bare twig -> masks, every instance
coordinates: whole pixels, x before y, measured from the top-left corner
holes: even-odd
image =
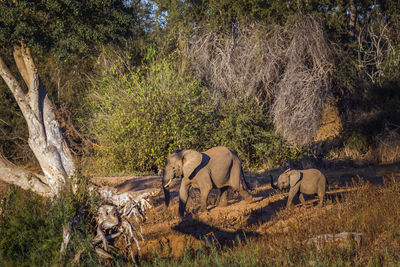
[[[291,143],[295,145],[303,145],[311,143],[316,132],[320,126],[322,115],[322,110],[325,105],[330,105],[329,99],[331,82],[330,81],[330,75],[333,70],[333,61],[330,47],[319,24],[312,18],[308,16],[301,16],[297,19],[292,35],[291,42],[286,51],[286,60],[287,64],[284,72],[278,84],[274,102],[271,111],[276,129]]]
[[[322,111],[325,105],[330,105],[331,74],[333,70],[333,53],[320,25],[310,16],[299,15],[292,26],[282,27],[275,25],[267,27],[256,24],[235,27],[230,33],[224,34],[198,29],[190,39],[187,51],[187,56],[192,59],[194,69],[196,74],[209,85],[214,94],[224,98],[240,101],[248,99],[255,99],[260,106],[270,107],[271,113],[276,129],[291,143],[295,145],[302,145],[309,144],[313,139],[321,123]]]
[[[373,84],[377,83],[384,74],[384,61],[391,56],[393,58],[392,62],[399,65],[400,59],[400,55],[395,52],[390,36],[391,27],[384,17],[379,19],[373,20],[364,27],[361,30],[358,36],[358,57],[357,61],[358,65],[358,69],[364,72]]]

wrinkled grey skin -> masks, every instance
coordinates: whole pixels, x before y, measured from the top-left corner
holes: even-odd
[[[201,196],[201,209],[206,211],[206,203],[209,193],[212,188],[220,188],[220,197],[219,206],[227,206],[227,188],[231,187],[239,192],[242,197],[247,201],[253,200],[251,196],[247,191],[248,187],[244,178],[240,160],[235,151],[229,148],[220,146],[212,148],[202,153],[192,150],[188,150],[176,151],[168,156],[165,163],[165,168],[162,183],[167,207],[169,203],[169,188],[174,178],[183,177],[181,183],[179,194],[179,213],[181,217],[183,216],[188,198],[188,192],[191,187],[199,188]]]
[[[287,170],[278,177],[277,185],[274,185],[271,175],[271,184],[274,189],[281,189],[290,187],[288,199],[287,204],[287,208],[290,208],[293,199],[296,194],[299,194],[299,199],[304,206],[305,202],[303,194],[317,194],[319,198],[319,206],[322,206],[325,194],[327,182],[325,177],[318,169],[296,170],[291,170]]]

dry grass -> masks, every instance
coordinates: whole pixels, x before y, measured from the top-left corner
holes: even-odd
[[[400,218],[400,177],[393,176],[384,180],[384,185],[374,185],[363,181],[353,184],[353,190],[329,200],[324,208],[311,207],[298,207],[293,210],[283,210],[268,222],[276,224],[286,220],[286,231],[272,233],[250,238],[244,242],[238,240],[234,248],[219,248],[209,244],[195,252],[188,250],[180,260],[163,259],[156,256],[151,263],[160,266],[273,266],[398,266],[400,262],[400,229],[398,225]],[[304,241],[321,234],[335,234],[342,232],[357,232],[362,234],[361,242],[350,240],[341,243],[335,242],[305,245]],[[141,264],[148,265],[147,261]]]
[[[342,200],[338,202],[334,201],[333,207],[321,216],[316,217],[311,214],[304,216],[299,214],[294,222],[289,226],[290,230],[283,238],[273,240],[275,245],[293,255],[296,262],[307,264],[303,260],[312,260],[325,266],[334,264],[363,266],[370,265],[390,265],[400,260],[400,230],[397,225],[400,220],[400,180],[394,176],[390,179],[386,179],[383,186],[373,185],[367,182],[362,182],[355,184],[356,190],[343,196]],[[358,232],[363,234],[360,246],[353,242],[349,242],[345,244],[329,243],[322,246],[305,246],[300,242],[317,235],[331,233],[339,233],[342,232]],[[288,240],[292,240],[294,246],[290,248],[284,247]],[[288,215],[284,213],[278,215],[275,220]],[[308,256],[313,255],[314,260]]]
[[[377,162],[387,164],[393,163],[400,162],[400,127],[395,128],[397,129],[392,129],[386,128],[383,133],[376,137],[377,143],[376,154],[375,154]]]
[[[379,134],[373,137],[373,144],[365,144],[362,151],[353,145],[345,145],[341,148],[337,150],[332,150],[330,156],[331,159],[335,158],[342,159],[350,159],[356,162],[367,164],[369,163],[378,164],[394,164],[400,162],[400,126],[391,125],[391,128],[387,127]]]

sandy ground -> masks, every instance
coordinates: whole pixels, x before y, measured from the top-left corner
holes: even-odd
[[[229,246],[234,244],[238,238],[285,232],[285,227],[291,220],[290,216],[285,220],[271,222],[271,218],[278,212],[285,209],[287,193],[274,191],[269,184],[269,174],[273,176],[275,180],[284,169],[277,169],[270,171],[261,171],[257,173],[246,173],[246,179],[252,188],[253,202],[249,203],[241,199],[238,193],[230,190],[228,194],[229,202],[228,207],[218,207],[218,190],[214,189],[210,194],[208,201],[208,211],[199,212],[199,191],[194,189],[190,192],[186,215],[183,219],[178,216],[178,195],[180,180],[176,181],[171,190],[171,205],[167,208],[164,203],[164,197],[162,193],[153,197],[151,201],[153,206],[146,214],[146,219],[142,226],[142,232],[145,240],[140,242],[142,257],[150,257],[156,251],[163,256],[180,257],[187,248],[197,249],[206,237],[219,246]],[[341,194],[354,190],[353,181],[363,179],[375,184],[381,184],[383,178],[394,175],[400,178],[400,164],[374,165],[359,167],[336,166],[325,169],[321,169],[328,179],[329,187],[326,197],[332,199]],[[142,190],[161,187],[161,177],[153,176],[136,177],[129,176],[125,177],[101,177],[93,178],[94,183],[104,186],[115,186],[121,192]],[[320,208],[316,208],[317,200],[313,195],[307,199],[307,207],[302,207],[296,197],[294,201],[295,209],[302,215],[307,216],[311,214],[317,216],[332,208],[332,204],[327,204]]]

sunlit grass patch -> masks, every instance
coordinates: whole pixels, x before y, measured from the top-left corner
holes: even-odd
[[[273,223],[290,219],[282,233],[266,234],[256,237],[250,237],[243,241],[238,240],[234,247],[219,247],[214,243],[208,242],[202,247],[196,251],[188,251],[181,259],[172,259],[155,256],[153,260],[140,263],[145,266],[154,264],[158,266],[350,266],[398,266],[400,262],[400,229],[398,225],[400,218],[400,182],[398,177],[384,178],[384,185],[376,185],[363,181],[357,182],[352,185],[356,190],[343,193],[340,201],[330,200],[327,205],[321,209],[317,207],[297,208],[291,211],[285,210],[280,211],[271,219]],[[338,241],[306,244],[306,240],[322,234],[336,234],[342,232],[354,232],[362,234],[361,241],[351,239]]]

